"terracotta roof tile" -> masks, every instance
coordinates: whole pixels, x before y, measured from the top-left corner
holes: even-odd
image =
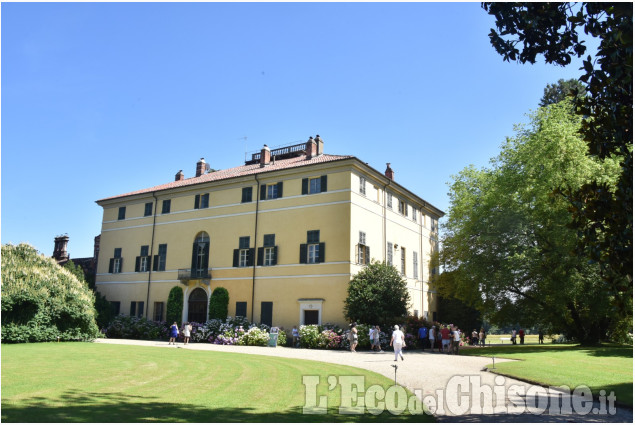
[[[193,177],[178,181],[174,181],[164,184],[118,195],[101,199],[97,202],[135,195],[189,186],[197,184],[228,179],[242,176],[258,174],[273,171],[294,168],[316,164],[352,158],[354,156],[345,156],[324,154],[307,160],[305,155],[287,159],[277,160],[264,167],[260,168],[260,164],[250,164],[204,174],[198,177]]]

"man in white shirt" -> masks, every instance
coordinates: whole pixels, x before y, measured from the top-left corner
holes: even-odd
[[[454,325],[452,334],[453,338],[452,345],[452,353],[458,356],[459,352],[460,338],[460,333],[457,327],[455,326]]]
[[[399,355],[403,362],[404,358],[402,352],[402,348],[405,347],[405,337],[402,331],[400,330],[398,325],[395,325],[390,344],[394,348],[395,356],[395,361],[397,361]]]

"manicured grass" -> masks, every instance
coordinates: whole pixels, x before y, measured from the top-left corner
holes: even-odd
[[[633,406],[633,346],[604,345],[599,347],[586,347],[570,344],[545,344],[543,345],[521,345],[478,348],[466,348],[461,351],[461,355],[470,355],[505,358],[523,360],[518,362],[496,363],[496,372],[504,375],[545,385],[566,385],[573,388],[579,385],[585,385],[592,389],[594,396],[599,395],[600,390],[605,389],[607,396],[613,390],[617,398],[617,402],[626,405]]]
[[[327,378],[331,375],[342,376],[353,375],[365,377],[365,389],[377,383],[386,389],[393,385],[392,381],[375,373],[355,368],[318,362],[262,356],[180,349],[83,343],[43,343],[37,344],[2,345],[2,422],[380,422],[393,421],[422,422],[435,421],[429,414],[392,416],[388,411],[378,415],[339,415],[340,385],[328,392]],[[319,375],[321,384],[318,388],[318,395],[328,395],[328,415],[303,415],[302,408],[305,404],[305,388],[302,380],[304,375]]]

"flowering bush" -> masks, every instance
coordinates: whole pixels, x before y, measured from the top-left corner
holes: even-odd
[[[151,321],[144,318],[133,317],[125,315],[120,315],[115,317],[107,328],[105,333],[108,338],[123,338],[132,339],[153,340],[157,339],[162,335],[165,324]]]
[[[300,342],[300,346],[304,348],[320,348],[320,340],[321,335],[317,325],[301,325],[299,329]]]
[[[320,348],[335,349],[340,347],[342,337],[332,330],[323,330],[320,336]]]
[[[235,331],[229,330],[226,331],[222,334],[217,335],[213,343],[219,345],[234,345],[238,343],[239,337],[243,335],[243,332],[239,332],[238,329],[233,330]]]
[[[269,332],[254,326],[238,338],[237,345],[260,346],[266,346],[268,342],[269,338]]]
[[[277,346],[285,346],[287,345],[287,341],[286,332],[283,330],[279,330],[278,340],[277,342]]]

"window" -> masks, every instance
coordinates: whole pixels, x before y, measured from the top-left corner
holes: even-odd
[[[125,218],[126,212],[126,208],[125,206],[123,207],[119,207],[118,214],[118,220],[124,220]]]
[[[387,243],[387,248],[386,263],[390,266],[394,265],[393,264],[393,244],[390,242]]]
[[[300,263],[307,264],[323,263],[325,260],[325,243],[320,241],[320,230],[313,230],[311,231],[307,231],[307,244],[300,244]]]
[[[414,222],[417,222],[417,211],[413,205],[412,207],[412,218]]]
[[[272,313],[273,315],[273,302],[261,302],[261,323],[270,326],[272,326],[273,320]]]
[[[234,250],[233,267],[246,267],[253,266],[254,249],[250,247],[250,237],[249,236],[245,237],[239,237],[239,248]]]
[[[209,193],[205,194],[197,194],[195,197],[195,202],[194,209],[204,209],[209,207]]]
[[[407,204],[403,201],[399,200],[399,210],[398,208],[399,213],[405,216],[407,216]]]
[[[369,248],[366,244],[366,236],[365,232],[359,231],[359,242],[357,246],[357,263],[367,265],[370,261],[370,255]]]
[[[164,303],[162,302],[154,302],[154,311],[153,320],[159,322],[163,321],[163,317]]]
[[[162,214],[166,214],[170,213],[171,205],[171,200],[163,200],[162,207]]]
[[[144,216],[148,216],[152,215],[152,211],[153,203],[151,202],[147,203],[145,203],[145,205]]]
[[[401,274],[404,275],[406,274],[406,250],[403,246],[401,249]]]
[[[167,251],[167,244],[160,244],[159,246],[158,255],[154,255],[153,266],[153,271],[165,271],[166,267]]]
[[[244,187],[246,188],[242,188],[242,196],[241,203],[252,202],[252,187]]]
[[[120,248],[115,248],[114,251],[114,257],[110,259],[109,266],[109,273],[121,273],[122,271],[123,262],[123,258],[121,258],[122,249]]]
[[[431,232],[436,232],[437,228],[437,220],[433,219],[431,219]]]
[[[236,311],[235,316],[237,316],[246,317],[247,313],[247,302],[243,302],[245,301],[241,302],[236,302]]]
[[[140,256],[136,257],[135,266],[135,272],[145,272],[149,271],[150,267],[149,246],[142,246],[140,252]]]
[[[393,209],[392,200],[392,194],[388,193],[387,194],[387,202],[387,208]]]
[[[302,179],[302,193],[303,195],[307,194],[311,194],[325,192],[327,191],[327,176],[323,174],[323,176],[311,178],[306,178]]]
[[[192,252],[191,275],[192,278],[209,278],[208,270],[209,258],[210,240],[208,234],[205,232],[201,232],[196,235]]]
[[[416,279],[418,279],[418,254],[417,252],[413,252],[413,277]]]
[[[112,301],[110,302],[111,310],[114,316],[121,314],[120,313],[120,302],[118,301]]]
[[[360,176],[360,185],[359,190],[360,194],[364,195],[365,197],[366,193],[366,181],[365,177]]]
[[[258,248],[258,266],[271,266],[277,264],[277,246],[275,246],[275,234],[264,234],[264,240],[263,247]]]
[[[142,301],[133,301],[131,302],[130,311],[130,316],[142,317],[144,312],[144,302]]]
[[[282,198],[283,184],[282,182],[277,182],[279,183],[265,185],[265,184],[261,185],[261,189],[260,198],[262,200]]]

